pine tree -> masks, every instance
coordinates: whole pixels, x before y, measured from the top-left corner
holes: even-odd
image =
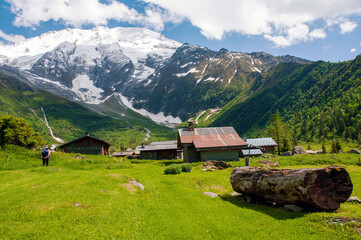
[[[288,137],[287,126],[284,122],[282,116],[281,118],[280,114],[278,109],[270,118],[267,130],[268,134],[272,136],[276,141],[278,145],[277,150],[278,148],[278,155],[280,155],[281,149],[281,143],[283,143],[283,140]]]
[[[323,154],[326,154],[326,148],[324,143],[322,143],[322,150]]]

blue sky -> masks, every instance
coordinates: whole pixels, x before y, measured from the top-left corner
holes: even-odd
[[[262,51],[276,55],[292,55],[312,60],[320,60],[336,62],[353,59],[361,52],[361,0],[355,0],[227,0],[223,1],[215,0],[126,0],[119,1],[113,0],[0,0],[0,44],[10,44],[29,38],[37,36],[45,32],[67,28],[79,28],[88,29],[98,25],[113,27],[144,27],[161,33],[167,37],[182,43],[197,44],[215,50],[225,48],[231,51],[244,52],[253,52]]]

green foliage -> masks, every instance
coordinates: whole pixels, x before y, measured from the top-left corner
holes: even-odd
[[[281,115],[289,126],[290,133],[298,140],[312,142],[329,140],[341,138],[347,141],[358,141],[361,130],[361,85],[360,81],[361,69],[361,56],[357,56],[354,60],[340,63],[328,63],[320,61],[309,64],[283,63],[262,75],[262,86],[250,96],[227,107],[227,111],[221,111],[212,125],[216,126],[233,125],[239,134],[244,134],[258,136],[266,126],[271,115],[279,109]]]
[[[325,154],[326,154],[326,148],[325,143],[322,143],[322,153]]]
[[[3,147],[6,145],[10,144],[28,148],[32,148],[41,146],[45,144],[43,137],[38,133],[33,130],[33,129],[25,119],[13,117],[13,116],[0,116],[0,146]]]
[[[164,171],[165,174],[170,174],[174,175],[179,174],[181,173],[182,169],[181,165],[177,164],[172,164],[168,166],[167,166]]]
[[[332,142],[331,149],[331,153],[339,153],[342,149],[342,147],[340,142],[337,138],[336,140]]]
[[[288,128],[286,124],[284,123],[283,119],[280,115],[279,111],[277,110],[270,118],[267,129],[267,133],[279,144],[277,148],[278,150],[278,154],[279,156],[281,151],[286,151],[290,150],[290,147],[288,137]]]
[[[191,172],[192,168],[192,165],[189,163],[185,163],[181,164],[181,171],[184,172]]]

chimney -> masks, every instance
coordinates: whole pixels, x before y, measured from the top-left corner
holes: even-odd
[[[85,136],[90,136],[88,132],[85,132]]]
[[[190,118],[188,121],[188,131],[194,131],[194,127],[193,122]]]

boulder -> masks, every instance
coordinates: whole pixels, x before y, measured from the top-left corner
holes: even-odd
[[[295,146],[293,149],[292,154],[294,155],[298,154],[296,155],[303,154],[307,154],[307,152],[300,146]]]
[[[361,154],[361,151],[357,149],[352,149],[348,152],[350,153],[359,154]]]
[[[218,169],[232,168],[233,166],[230,164],[224,161],[209,160],[205,162],[204,162],[203,166],[207,167],[211,166],[215,166]]]
[[[309,154],[316,154],[314,151],[310,150],[306,150],[306,153]]]
[[[290,151],[285,151],[287,152],[283,152],[282,151],[281,156],[292,156],[292,152]]]

